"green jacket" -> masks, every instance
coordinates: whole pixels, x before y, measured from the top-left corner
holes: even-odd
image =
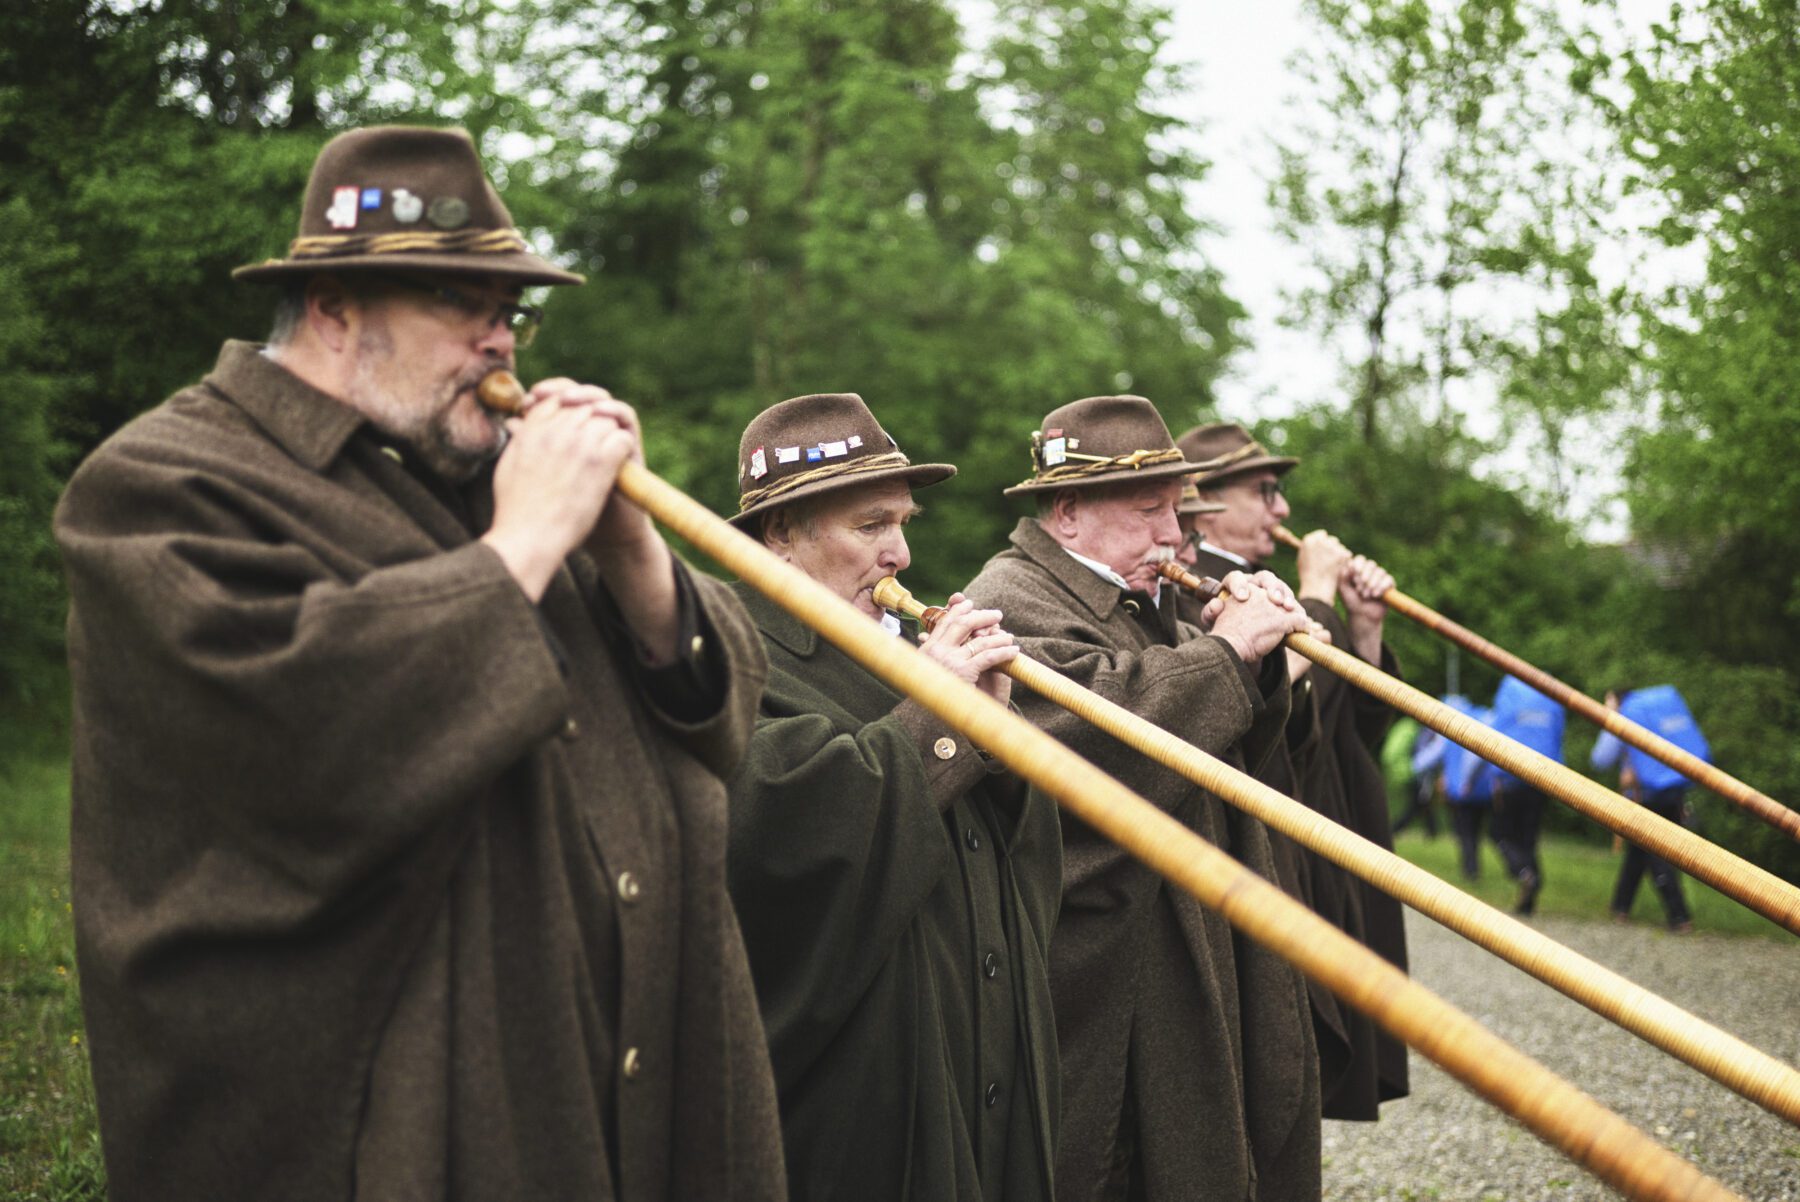
[[[1054,807],[989,768],[964,738],[885,685],[759,594],[738,586],[772,660],[770,677],[745,763],[733,780],[728,876],[745,936],[777,1081],[790,1185],[793,1199],[1048,1200],[1058,1101],[1057,1057],[1046,966],[1060,880],[1060,848]]]
[[[1091,1198],[1119,1185],[1120,1162],[1131,1164],[1150,1200],[1318,1199],[1320,1187],[1319,1084],[1309,1005],[1300,974],[1078,820],[1064,815],[1064,899],[1052,951],[1052,981],[1063,1072],[1063,1117],[1056,1178],[1064,1198]],[[980,604],[998,606],[1026,653],[1187,741],[1240,767],[1260,764],[1279,742],[1290,699],[1279,654],[1250,673],[1225,643],[1175,619],[1172,592],[1158,609],[1146,594],[1124,592],[1070,556],[1028,517],[965,591]],[[1014,699],[1028,718],[1252,869],[1273,879],[1275,870],[1266,827],[1061,709],[1019,689]]]

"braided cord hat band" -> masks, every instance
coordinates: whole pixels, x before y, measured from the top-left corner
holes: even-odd
[[[1123,469],[1137,470],[1142,468],[1182,462],[1184,457],[1180,449],[1170,448],[1161,450],[1137,450],[1125,455],[1107,458],[1068,454],[1069,459],[1079,458],[1090,460],[1079,464],[1066,462],[1043,470],[1015,487],[1082,480],[1109,473],[1116,473]]]
[[[358,235],[318,235],[298,237],[290,244],[289,253],[292,259],[314,259],[356,255],[400,254],[423,252],[445,252],[487,254],[517,253],[529,250],[526,241],[517,229],[468,229],[455,231],[420,230]]]
[[[866,456],[840,464],[832,464],[791,475],[765,487],[745,492],[740,498],[740,515],[755,506],[784,495],[804,485],[823,480],[863,474],[868,472],[911,466],[911,461],[899,450]]]

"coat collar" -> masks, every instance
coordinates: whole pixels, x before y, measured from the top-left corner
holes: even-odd
[[[287,454],[314,471],[321,471],[333,461],[366,418],[348,405],[308,384],[264,354],[262,344],[233,340],[225,342],[213,372],[205,378],[204,384],[250,416]]]
[[[1031,517],[1023,517],[1010,536],[1011,543],[1029,559],[1041,566],[1101,621],[1109,619],[1124,597],[1125,591],[1103,579],[1092,570],[1075,559]]]
[[[754,623],[763,636],[798,658],[810,658],[818,652],[822,637],[812,628],[801,622],[758,590],[738,580],[731,587],[750,613]],[[895,637],[912,639],[914,627],[910,619],[900,619],[898,634],[890,624],[883,628]]]

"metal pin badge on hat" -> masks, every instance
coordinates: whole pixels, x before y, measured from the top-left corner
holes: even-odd
[[[424,213],[424,204],[421,198],[405,188],[395,188],[391,196],[391,210],[394,220],[401,224],[412,224],[417,222]]]
[[[439,197],[430,202],[426,215],[429,222],[438,229],[449,230],[460,228],[468,222],[470,214],[469,203],[458,197]]]
[[[357,223],[360,188],[354,186],[336,187],[332,193],[332,202],[325,215],[327,221],[332,229],[354,229]]]

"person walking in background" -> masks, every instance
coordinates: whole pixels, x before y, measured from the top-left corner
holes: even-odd
[[[1473,752],[1432,731],[1432,737],[1424,742],[1415,756],[1414,771],[1426,776],[1437,769],[1450,810],[1452,826],[1458,840],[1461,872],[1465,880],[1472,882],[1479,879],[1480,845],[1482,829],[1491,808],[1493,768]],[[1450,693],[1442,698],[1445,703],[1465,715],[1487,725],[1492,711],[1472,704],[1467,697]]]
[[[1494,769],[1492,835],[1518,887],[1515,913],[1531,915],[1543,881],[1537,849],[1545,798],[1541,790],[1503,769]],[[1562,706],[1513,677],[1506,676],[1497,690],[1490,725],[1495,731],[1561,764],[1565,712]]]
[[[1611,732],[1602,732],[1589,759],[1596,770],[1620,769],[1621,791],[1663,818],[1681,823],[1689,780],[1678,771],[1635,747],[1628,748]],[[1710,747],[1675,687],[1664,685],[1630,692],[1616,689],[1607,692],[1605,704],[1642,726],[1710,764]],[[1663,904],[1669,929],[1680,934],[1693,930],[1691,916],[1684,900],[1679,871],[1666,860],[1628,842],[1610,906],[1615,921],[1627,922],[1646,866]]]
[[[1390,796],[1390,812],[1397,808],[1398,812],[1393,821],[1392,832],[1397,835],[1416,818],[1420,820],[1429,838],[1437,838],[1439,827],[1435,806],[1438,792],[1436,776],[1415,766],[1418,755],[1434,732],[1410,718],[1401,718],[1395,722],[1383,742],[1380,757]]]

